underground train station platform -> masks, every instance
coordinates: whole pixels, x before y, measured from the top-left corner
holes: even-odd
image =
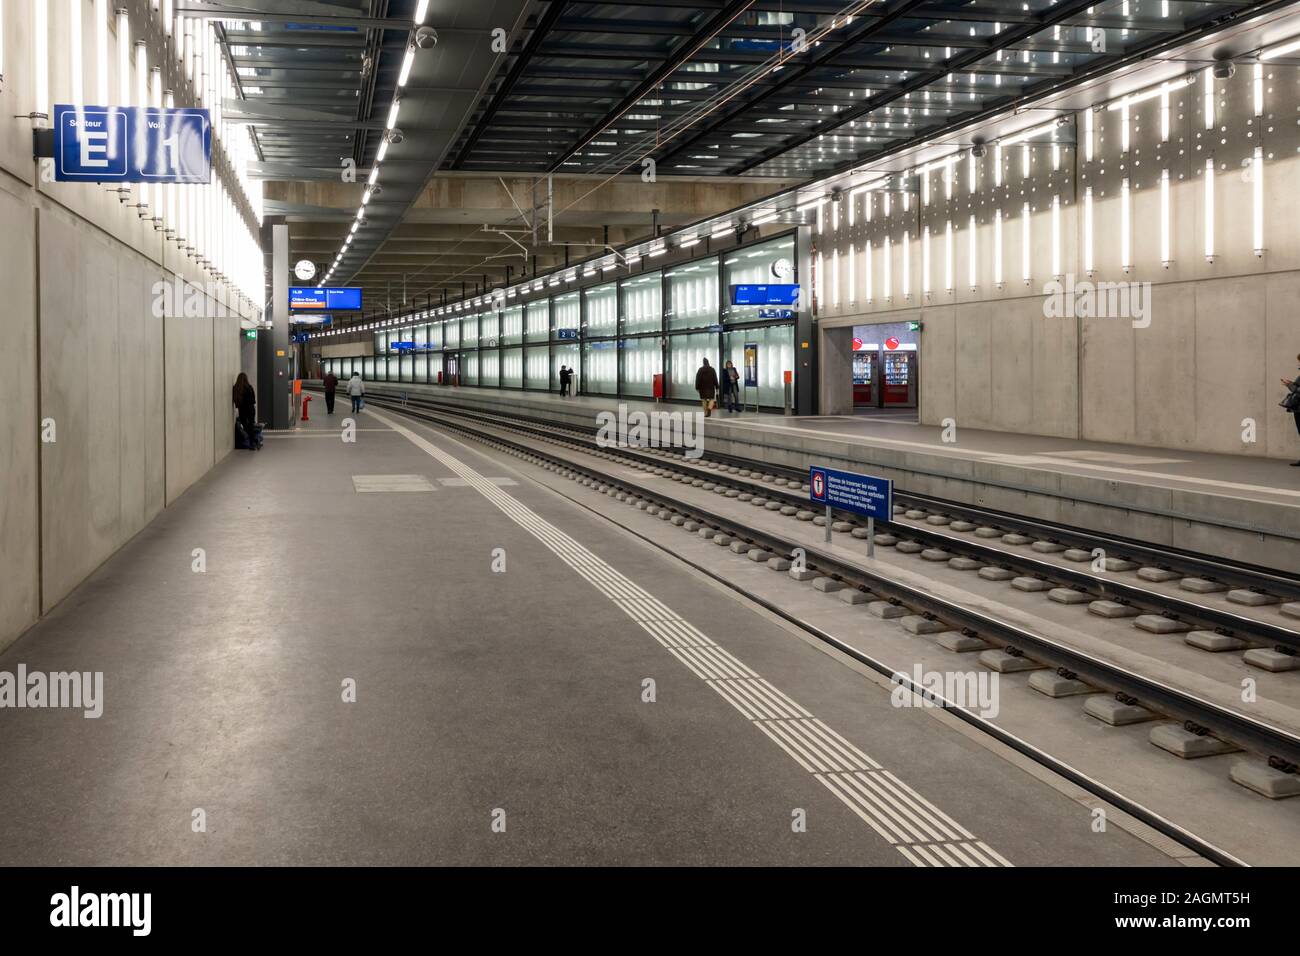
[[[1208,940],[1263,951],[1294,935],[1293,875],[1300,862],[1300,209],[1300,0],[633,0],[0,0],[0,921],[11,949],[286,944],[374,949],[462,930],[496,943],[677,938],[742,947],[782,926],[924,947],[1008,936],[1041,948]]]
[[[1135,821],[1093,838],[1086,794],[1019,765],[1015,754],[923,709],[891,708],[891,688],[746,599],[612,522],[553,473],[370,407],[355,416],[354,442],[345,442],[339,410],[267,438],[262,451],[232,454],[0,657],[0,671],[103,671],[102,714],[17,712],[0,725],[0,748],[23,772],[0,781],[0,840],[9,863],[90,866],[205,864],[652,864],[957,866],[1172,865],[1191,855]],[[72,767],[97,775],[93,790],[65,785]],[[207,833],[192,833],[191,816],[201,809]]]

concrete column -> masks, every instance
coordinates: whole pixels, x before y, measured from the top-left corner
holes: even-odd
[[[852,343],[853,326],[841,326],[836,328],[820,328],[817,345],[819,390],[819,415],[852,415],[853,409],[852,362],[853,358]]]
[[[794,353],[794,414],[799,415],[822,414],[814,405],[814,383],[818,374],[815,335],[815,325],[812,312],[813,288],[813,272],[812,261],[813,239],[811,226],[798,226],[796,240],[797,274],[801,292],[795,330]]]
[[[279,222],[270,226],[272,250],[272,296],[268,314],[272,323],[272,329],[260,331],[258,339],[258,385],[259,417],[269,429],[285,429],[291,427],[294,419],[291,410],[294,357],[289,341],[290,322],[288,312],[289,243],[287,223]]]

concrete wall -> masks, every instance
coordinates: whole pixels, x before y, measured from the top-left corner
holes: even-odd
[[[5,296],[0,314],[0,378],[5,390],[5,414],[0,417],[0,483],[0,648],[7,645],[66,595],[233,448],[233,422],[229,388],[239,370],[239,317],[206,295],[206,318],[163,318],[154,284],[180,277],[198,285],[205,277],[152,227],[100,185],[45,182],[31,154],[31,126],[26,120],[0,123],[0,275]],[[32,111],[29,22],[6,11],[4,46],[5,79],[0,106],[6,116]],[[66,54],[52,47],[52,75],[63,76],[56,59]],[[51,91],[56,102],[68,99],[55,82]],[[51,7],[63,17],[68,6]]]
[[[977,189],[967,194],[966,154],[961,154],[953,197],[945,199],[940,173],[932,173],[930,205],[914,194],[909,212],[898,195],[884,216],[877,198],[873,222],[859,205],[855,227],[841,214],[839,231],[825,226],[816,243],[826,262],[838,251],[841,280],[838,294],[829,287],[832,270],[823,265],[818,320],[823,327],[907,320],[922,321],[920,419],[930,425],[951,417],[968,427],[1199,451],[1295,459],[1300,453],[1294,422],[1277,406],[1284,393],[1278,379],[1295,377],[1300,338],[1300,144],[1293,121],[1300,102],[1300,76],[1293,69],[1268,67],[1265,76],[1266,115],[1253,116],[1250,68],[1216,85],[1221,132],[1204,139],[1199,84],[1176,103],[1170,140],[1158,143],[1158,98],[1133,107],[1135,162],[1119,150],[1121,111],[1094,113],[1096,152],[1091,162],[1063,147],[1059,169],[1048,168],[1049,148],[1035,150],[1030,176],[1022,180],[1017,147],[1008,148],[1001,184],[994,185],[994,149],[978,165]],[[1135,328],[1130,316],[1092,318],[1052,315],[1048,296],[1057,275],[1082,281],[1147,284],[1146,325]],[[1262,142],[1262,251],[1255,248],[1253,148]],[[1169,252],[1162,249],[1160,169],[1169,169]],[[1124,219],[1121,176],[1130,176],[1130,263],[1122,262]],[[1093,190],[1092,272],[1087,271],[1085,197]],[[1031,202],[1027,280],[1025,276],[1022,199]],[[1051,198],[1059,198],[1059,259],[1053,255]],[[1002,209],[1000,282],[997,274],[993,209]],[[1204,163],[1215,160],[1210,223]],[[928,278],[919,234],[927,227],[931,235]],[[856,256],[856,286],[850,285],[846,261],[850,245]],[[954,230],[950,289],[945,231]],[[890,240],[889,295],[885,295],[885,236]],[[871,281],[865,276],[864,253],[870,247]],[[904,229],[911,233],[904,269]]]

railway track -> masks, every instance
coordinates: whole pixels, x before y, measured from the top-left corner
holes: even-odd
[[[1156,617],[1171,623],[1145,622],[1157,627],[1186,628],[1206,633],[1206,642],[1217,648],[1240,641],[1240,649],[1270,649],[1300,664],[1300,576],[1173,549],[1160,548],[1127,539],[983,509],[928,496],[895,491],[895,518],[881,526],[887,544],[911,542],[963,559],[1029,577],[1094,600],[1120,605],[1111,611],[1115,617]],[[723,482],[745,493],[757,493],[800,511],[809,510],[805,471],[709,453],[692,463],[677,450],[619,448],[621,457],[644,463],[653,462],[716,483]],[[573,442],[574,447],[595,447],[595,433],[553,423],[470,411],[443,403],[408,400],[404,407],[434,409],[523,434]],[[859,522],[847,521],[840,526],[849,533],[866,534]],[[1226,595],[1227,602],[1215,602],[1215,595]],[[1295,618],[1284,614],[1294,606]]]
[[[700,535],[753,560],[787,561],[802,554],[807,570],[908,615],[1084,684],[1092,695],[1106,694],[1182,724],[1187,730],[1263,758],[1274,770],[1294,775],[1300,762],[1300,735],[1295,728],[1171,682],[1150,671],[1127,666],[1032,627],[1023,626],[895,578],[891,573],[842,556],[844,548],[824,549],[808,539],[806,522],[818,519],[809,508],[803,473],[762,463],[715,458],[690,461],[674,450],[599,446],[590,432],[371,391],[368,402],[517,456]],[[1261,606],[1234,611],[1119,579],[1117,573],[1091,574],[1051,563],[1051,555],[1021,554],[997,544],[965,540],[961,555],[979,555],[985,566],[1012,566],[1100,596],[1099,600],[1131,602],[1153,613],[1217,627],[1215,633],[1241,634],[1254,646],[1272,645],[1293,654],[1300,636],[1284,624],[1260,619]],[[932,701],[1176,841],[1223,865],[1241,865],[1242,861],[1065,762],[950,701]],[[924,516],[905,518],[924,498],[909,495],[885,530],[897,539],[957,549],[958,530],[924,521],[933,513],[948,518],[963,508],[931,498]],[[810,634],[896,682],[911,686],[908,677],[786,610],[700,566],[700,570],[742,593]],[[1288,597],[1294,580],[1269,571],[1170,553],[1186,574],[1231,576],[1233,584],[1259,586],[1265,581]],[[1013,528],[1017,534],[1033,526],[1041,535],[1074,531],[976,509],[964,509],[964,514],[983,519],[977,527]],[[736,504],[761,505],[764,513],[775,511],[794,519],[803,536],[757,526]],[[841,540],[866,534],[856,523],[835,521],[834,527]],[[626,473],[626,469],[677,483],[646,482]],[[723,509],[697,500],[704,491],[712,492]],[[1126,561],[1140,552],[1120,551]],[[1093,542],[1120,540],[1092,535]],[[1277,613],[1271,604],[1261,610]]]
[[[1275,767],[1286,769],[1300,764],[1300,736],[1291,729],[1173,685],[1154,674],[1142,673],[1032,630],[1012,624],[842,558],[803,540],[759,528],[740,517],[628,480],[595,465],[598,461],[625,462],[663,477],[674,476],[712,492],[722,485],[738,499],[742,488],[762,488],[764,503],[806,502],[798,487],[771,487],[762,478],[770,476],[770,468],[759,476],[713,475],[713,481],[702,481],[699,468],[661,451],[598,448],[592,438],[559,429],[482,419],[500,417],[443,408],[413,407],[379,393],[368,399],[384,407],[436,424],[586,480],[611,497],[645,502],[665,516],[696,524],[699,531],[720,535],[775,557],[788,559],[801,548],[809,569],[960,632],[1080,679],[1095,688],[1107,691],[1270,760]],[[1145,591],[1142,598],[1155,604],[1164,596]],[[1212,609],[1195,606],[1196,613],[1212,618]],[[919,533],[923,529],[900,528],[900,533]],[[1240,627],[1254,626],[1254,620],[1242,619]],[[596,460],[574,460],[572,453]],[[1025,557],[1037,569],[1041,562]]]

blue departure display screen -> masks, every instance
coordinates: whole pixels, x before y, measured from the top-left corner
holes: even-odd
[[[289,310],[306,311],[362,311],[362,292],[361,288],[327,287],[318,288],[310,287],[290,287],[289,292]]]
[[[731,305],[743,306],[793,305],[798,302],[801,287],[797,284],[770,284],[754,285],[742,284],[731,286]]]

